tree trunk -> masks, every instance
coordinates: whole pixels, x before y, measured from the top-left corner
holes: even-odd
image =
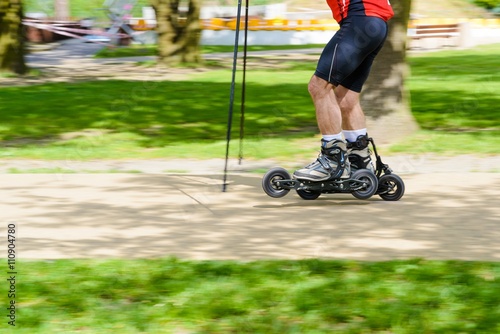
[[[68,0],[54,0],[55,15],[55,19],[58,20],[68,20],[70,16],[70,12]]]
[[[183,53],[182,62],[187,63],[194,63],[196,64],[201,62],[200,48],[201,30],[202,32],[200,21],[200,10],[201,4],[200,0],[189,0],[189,7],[186,19],[186,25],[185,32],[182,38],[182,43],[184,51]]]
[[[159,56],[159,62],[164,64],[187,63],[195,64],[201,62],[199,45],[201,36],[201,25],[199,20],[201,0],[186,0],[188,10],[187,13],[183,13],[179,10],[183,3],[178,0],[153,0],[153,5],[156,11],[157,21],[158,42]]]
[[[409,93],[405,88],[405,78],[410,73],[406,61],[406,51],[407,29],[411,5],[411,0],[402,0],[400,1],[391,1],[395,15],[389,22],[389,34],[384,46],[375,60],[368,80],[365,85],[361,99],[361,103],[367,119],[369,133],[377,142],[386,143],[400,139],[416,131],[418,127],[411,113],[409,102]]]
[[[0,72],[13,72],[18,74],[22,74],[26,73],[27,69],[24,59],[24,41],[22,21],[23,14],[21,0],[0,0]]]

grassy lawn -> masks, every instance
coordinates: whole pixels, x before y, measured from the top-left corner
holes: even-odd
[[[23,274],[16,286],[19,292],[16,330],[20,333],[310,333],[496,333],[500,330],[500,263],[410,260],[372,263],[368,262],[319,260],[238,262],[220,261],[201,261],[191,262],[172,259],[145,260],[63,260],[43,262],[23,262],[16,265]],[[3,293],[0,298],[4,306],[7,296]]]
[[[483,46],[477,51],[454,51],[440,52],[429,55],[423,54],[409,58],[412,74],[409,81],[412,97],[412,109],[415,116],[423,128],[428,129],[459,131],[482,129],[487,130],[494,129],[499,130],[498,118],[499,114],[497,106],[500,98],[498,91],[500,83],[500,58],[493,56],[500,51],[500,45]]]
[[[229,69],[220,68],[192,74],[182,81],[168,81],[158,82],[106,80],[75,83],[58,83],[16,87],[5,87],[0,90],[0,157],[49,159],[154,158],[183,157],[210,158],[224,156],[231,73]],[[481,153],[496,154],[500,146],[499,109],[500,74],[498,57],[500,44],[466,51],[447,51],[416,55],[409,57],[412,73],[409,83],[413,113],[423,131],[391,148],[391,152],[433,152],[455,154]],[[260,58],[259,63],[248,71],[245,128],[245,156],[250,159],[281,158],[289,160],[311,155],[315,142],[310,138],[317,134],[315,117],[306,84],[315,66],[315,61],[290,61],[276,64]],[[237,85],[232,138],[238,138],[240,87]],[[237,156],[237,145],[232,145],[232,155]]]
[[[95,58],[131,57],[142,56],[148,56],[157,55],[158,50],[157,45],[130,45],[132,46],[122,47],[104,48],[96,53]],[[268,46],[250,45],[247,47],[247,51],[285,50],[301,49],[316,48],[321,48],[325,45],[317,44],[308,44],[304,45],[286,45]],[[234,52],[234,46],[230,46],[222,45],[218,46],[212,45],[203,45],[201,48],[201,52],[205,54],[224,52]],[[243,52],[244,48],[240,45],[239,52]]]
[[[489,154],[500,154],[500,124],[498,120],[500,116],[500,111],[497,106],[500,102],[500,96],[498,92],[500,88],[500,59],[494,55],[500,51],[500,45],[488,45],[473,50],[455,51],[445,51],[428,54],[422,54],[409,57],[411,73],[408,83],[411,93],[411,106],[413,114],[423,131],[404,142],[393,146],[391,150],[397,152],[431,152],[453,154],[484,153]]]

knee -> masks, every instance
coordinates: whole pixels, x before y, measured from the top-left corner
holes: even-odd
[[[344,88],[345,87],[338,86],[341,87],[335,90],[335,95],[337,102],[339,105],[342,111],[346,113],[349,113],[356,109],[360,106],[359,95],[359,94]]]
[[[318,98],[320,98],[330,93],[333,88],[333,86],[326,81],[314,75],[309,82],[308,87],[309,94],[310,94],[313,99]]]
[[[355,101],[343,99],[339,101],[337,99],[339,106],[344,113],[348,114],[354,111],[359,105],[359,101]]]

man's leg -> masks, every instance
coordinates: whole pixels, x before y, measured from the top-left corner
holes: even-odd
[[[366,128],[366,121],[364,113],[361,107],[359,98],[360,94],[341,85],[339,85],[334,92],[335,97],[341,111],[342,125],[342,130],[353,130],[362,129]]]
[[[315,107],[318,126],[322,135],[321,148],[321,153],[316,161],[302,169],[297,170],[294,174],[298,179],[316,181],[322,181],[331,179],[346,178],[350,177],[350,172],[349,163],[347,159],[347,148],[346,143],[342,138],[342,130],[341,125],[342,121],[341,110],[334,92],[334,86],[323,79],[313,75],[308,85],[308,89]]]
[[[323,136],[336,135],[341,135],[336,139],[341,139],[342,128],[341,127],[342,123],[341,110],[334,92],[334,86],[330,83],[314,75],[313,75],[309,83],[308,88],[310,94],[316,111],[316,117],[319,129]]]
[[[374,172],[375,170],[371,162],[371,153],[368,147],[366,123],[366,119],[360,104],[359,97],[360,94],[340,85],[335,90],[335,96],[341,111],[343,134],[347,142],[348,152],[348,159],[353,170],[364,169],[369,169]]]

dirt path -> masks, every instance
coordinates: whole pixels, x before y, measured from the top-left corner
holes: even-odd
[[[431,259],[500,260],[500,208],[497,203],[500,195],[500,174],[486,173],[448,173],[444,174],[404,174],[407,192],[400,202],[384,202],[377,196],[365,201],[358,200],[348,194],[325,195],[314,201],[304,201],[292,192],[282,199],[273,199],[262,193],[260,176],[253,174],[231,174],[228,192],[221,193],[221,175],[87,174],[54,175],[50,174],[0,175],[1,188],[0,221],[17,224],[19,258],[29,259],[84,258],[137,258],[175,256],[188,259],[294,259],[315,257],[366,260],[382,260],[421,257]]]

